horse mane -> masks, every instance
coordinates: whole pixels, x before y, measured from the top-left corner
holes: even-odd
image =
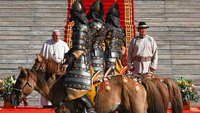
[[[45,57],[46,60],[51,61],[57,63],[54,59],[50,57],[51,58],[46,59]],[[58,64],[59,64],[59,63],[58,62]]]
[[[57,62],[52,58],[51,57],[49,58],[48,59],[40,54],[37,54],[37,59],[36,57],[35,63],[38,63],[36,62],[40,63],[44,63],[46,65],[42,65],[43,67],[41,68],[46,69],[48,70],[45,70],[49,73],[53,73],[51,74],[56,73],[59,71],[60,71],[60,70],[62,63],[59,63]]]
[[[37,72],[33,69],[29,70],[30,72],[30,74],[34,74],[41,85],[44,86],[47,82],[45,80],[45,75],[42,73],[44,72],[38,71]]]
[[[51,62],[57,63],[54,59],[50,57],[51,58],[46,58],[46,57],[40,54],[36,54],[44,60],[53,61]],[[38,58],[39,57],[35,58],[38,59]],[[58,64],[59,64],[59,63],[58,62]]]

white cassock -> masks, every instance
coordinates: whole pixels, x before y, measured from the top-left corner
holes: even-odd
[[[68,43],[63,42],[65,41],[59,40],[56,44],[52,39],[50,40],[49,40],[44,43],[42,48],[40,54],[46,57],[47,58],[53,58],[56,62],[60,63],[62,62],[64,58],[64,54],[68,52],[69,48],[67,44]]]
[[[47,58],[53,58],[56,62],[61,63],[62,63],[64,58],[65,52],[66,54],[69,50],[69,48],[67,44],[67,43],[61,40],[59,40],[59,41],[55,43],[53,40],[53,39],[49,40],[48,40],[44,43],[42,48],[40,54],[46,57]],[[41,96],[41,105],[43,106],[47,105],[51,105],[50,101],[49,103],[48,101],[45,97]]]
[[[153,37],[146,35],[146,36],[142,38],[138,36],[135,39],[134,37],[130,43],[130,46],[129,46],[127,62],[129,70],[133,68],[134,68],[133,74],[134,72],[135,74],[142,73],[148,73],[150,67],[156,70],[157,69],[158,55],[158,50],[157,45]],[[137,56],[144,57],[151,57],[151,59],[152,60],[143,62],[136,60],[134,60],[135,56],[136,58]]]

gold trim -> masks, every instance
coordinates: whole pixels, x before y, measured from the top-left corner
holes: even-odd
[[[133,19],[132,21],[133,14],[132,16],[133,12],[132,14],[133,10],[133,6],[132,8],[133,4],[132,0],[124,0],[124,4],[125,14],[125,19],[126,33],[126,46],[128,49],[129,45],[129,44],[132,38],[134,33],[133,24]]]
[[[74,22],[69,22],[67,29],[68,33],[67,31],[68,34],[67,35],[68,42],[67,42],[69,47],[71,48],[72,46],[72,28],[74,24]],[[68,8],[71,8],[73,3],[74,3],[75,0],[70,0],[70,7]],[[67,21],[69,21],[68,19]],[[69,16],[69,15],[68,14],[68,16]]]

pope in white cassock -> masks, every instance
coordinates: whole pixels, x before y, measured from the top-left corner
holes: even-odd
[[[54,30],[54,32],[52,34],[52,39],[48,40],[44,43],[40,53],[47,58],[53,58],[56,62],[60,63],[62,62],[64,58],[64,54],[68,52],[69,48],[66,42],[65,42],[61,40],[60,39],[60,32],[58,30]]]
[[[53,58],[56,62],[61,63],[63,63],[63,61],[65,53],[67,53],[69,49],[69,48],[66,42],[62,41],[60,38],[60,32],[58,30],[54,30],[52,34],[52,39],[48,40],[43,44],[40,54],[46,57],[47,58]],[[48,105],[48,101],[42,96],[41,101],[41,105]]]

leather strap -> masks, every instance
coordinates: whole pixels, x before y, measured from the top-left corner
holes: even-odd
[[[135,61],[139,61],[144,62],[151,61],[151,57],[149,56],[147,57],[137,56],[133,58]]]

